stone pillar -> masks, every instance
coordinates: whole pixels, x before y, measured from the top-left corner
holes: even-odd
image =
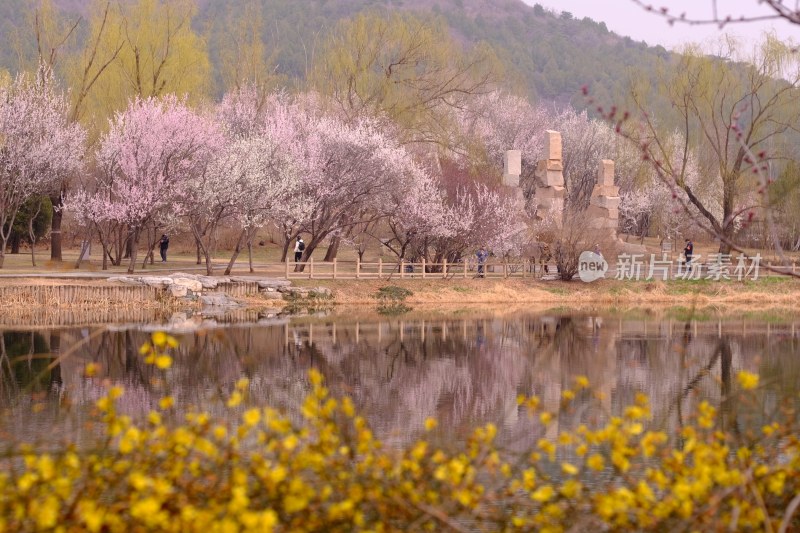
[[[597,182],[591,195],[590,204],[587,214],[590,220],[590,226],[607,234],[612,240],[616,241],[616,233],[618,226],[620,200],[619,193],[619,188],[615,185],[613,160],[601,160],[598,167]]]
[[[521,171],[521,150],[507,150],[504,155],[504,164],[503,185],[513,187],[519,187]]]
[[[546,158],[538,162],[535,174],[537,185],[535,192],[539,218],[544,220],[549,214],[554,213],[554,221],[560,228],[562,221],[562,213],[564,208],[565,188],[562,160],[562,141],[560,132],[548,130],[545,133],[545,142]]]

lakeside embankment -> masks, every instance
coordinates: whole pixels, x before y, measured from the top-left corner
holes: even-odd
[[[761,307],[765,306],[793,308],[800,306],[800,280],[786,277],[766,277],[758,280],[741,282],[700,280],[692,281],[631,281],[603,280],[593,283],[508,279],[386,280],[292,280],[292,286],[303,292],[307,289],[320,288],[329,289],[331,295],[326,302],[347,305],[375,304],[379,289],[389,286],[398,287],[407,291],[402,299],[404,303],[413,305],[428,304],[440,305],[463,304],[535,304],[579,306],[588,305],[620,306],[665,305],[711,305]],[[37,307],[83,309],[114,308],[171,308],[202,306],[203,300],[174,299],[168,294],[146,285],[132,285],[112,280],[19,277],[0,280],[0,304],[5,311],[30,309]],[[238,290],[232,295],[244,305],[258,307],[280,307],[286,303],[277,295],[259,292],[256,282],[242,282],[238,285],[255,287],[251,294]]]
[[[693,281],[631,281],[603,280],[592,283],[509,279],[501,280],[339,280],[335,281],[317,280],[294,280],[296,286],[319,286],[331,289],[336,304],[361,304],[374,303],[380,287],[395,286],[412,292],[403,301],[407,304],[540,304],[577,306],[584,305],[690,305],[771,306],[794,307],[800,305],[800,280],[786,277],[769,277],[754,281],[737,282],[701,280]]]

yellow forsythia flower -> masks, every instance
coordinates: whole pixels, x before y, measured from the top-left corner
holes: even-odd
[[[753,389],[757,387],[759,383],[759,375],[745,371],[740,371],[737,375],[737,380],[742,389],[749,390]]]

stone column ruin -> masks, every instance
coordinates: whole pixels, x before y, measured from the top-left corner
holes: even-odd
[[[601,160],[598,165],[597,182],[593,189],[587,214],[590,220],[590,226],[606,234],[605,236],[615,242],[617,235],[620,202],[619,187],[615,185],[615,166],[613,160]]]
[[[545,146],[546,158],[539,161],[535,173],[537,184],[535,192],[539,218],[543,219],[555,213],[554,222],[560,228],[562,224],[562,216],[565,200],[565,183],[563,174],[562,153],[562,140],[560,132],[549,130],[545,131]]]
[[[521,150],[507,150],[504,155],[504,164],[503,185],[511,187],[519,187],[521,171]]]
[[[539,161],[535,171],[536,184],[535,197],[539,219],[552,218],[555,225],[560,228],[563,223],[563,213],[565,205],[565,181],[563,173],[562,146],[561,132],[546,130],[545,135],[545,148],[546,158]],[[615,166],[613,160],[600,160],[598,167],[596,184],[593,189],[588,210],[586,214],[589,219],[589,226],[611,242],[616,242],[620,203],[619,188],[615,184]],[[520,187],[521,163],[521,152],[517,150],[507,150],[504,155],[504,165],[503,184],[519,195],[523,194]]]

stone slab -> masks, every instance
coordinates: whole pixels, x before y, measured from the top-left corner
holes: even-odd
[[[621,198],[617,196],[597,196],[590,199],[590,204],[599,207],[609,209],[614,209],[618,210],[621,202]]]
[[[235,307],[239,306],[239,303],[224,293],[219,293],[211,292],[200,296],[201,303],[207,306],[220,307]]]
[[[604,196],[611,197],[619,197],[619,187],[615,186],[611,186],[595,185],[592,192],[592,197]]]
[[[563,211],[564,204],[564,200],[559,198],[542,198],[538,200],[537,206],[539,210],[544,211],[555,211],[559,212]]]
[[[159,288],[163,288],[169,286],[173,284],[173,279],[166,277],[148,277],[150,276],[140,278],[142,283],[154,287]]]
[[[168,287],[170,295],[177,298],[181,298],[186,297],[188,293],[188,289],[185,285],[173,284]]]
[[[548,170],[542,178],[543,183],[547,186],[565,186],[565,180],[562,171],[552,171]]]
[[[563,166],[560,160],[548,160],[544,159],[538,161],[536,167],[536,173],[543,173],[547,171],[563,171]]]
[[[563,173],[561,171],[541,170],[542,164],[537,169],[535,176],[543,186],[564,186],[565,184]]]
[[[563,171],[563,166],[561,160],[543,160],[545,170],[554,171]]]
[[[615,208],[610,208],[600,207],[596,205],[590,205],[587,211],[587,215],[590,219],[603,218],[612,220],[617,221],[619,217],[619,210]]]
[[[550,187],[540,187],[536,188],[535,192],[535,196],[540,199],[563,199],[565,196],[565,187],[561,186],[554,186]]]
[[[598,165],[597,180],[597,185],[608,186],[614,186],[615,182],[614,183],[615,166],[613,160],[601,160]]]
[[[107,282],[113,282],[120,283],[128,285],[143,285],[143,282],[138,279],[125,276],[114,276],[107,278]]]
[[[547,159],[556,160],[562,160],[562,138],[560,132],[551,130],[545,130],[545,154],[547,155]]]
[[[265,299],[272,300],[281,300],[283,299],[283,295],[281,292],[265,290],[260,292],[260,293]]]
[[[503,176],[502,183],[504,186],[513,187],[519,187],[520,178],[519,174],[504,174]]]
[[[186,278],[182,277],[177,277],[172,279],[172,285],[169,287],[181,286],[193,292],[202,292],[203,286],[201,282],[195,279]]]
[[[504,155],[504,175],[514,175],[519,176],[521,173],[521,150],[507,150]]]
[[[287,280],[275,279],[261,279],[257,281],[257,283],[260,289],[272,288],[273,290],[279,287],[287,287],[291,286],[291,281]]]

